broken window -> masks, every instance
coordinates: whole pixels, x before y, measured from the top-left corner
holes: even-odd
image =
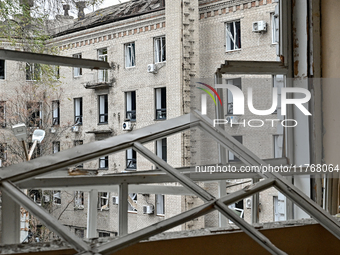
[[[74,98],[74,107],[75,121],[75,125],[82,125],[83,114],[82,107],[83,109],[82,104],[82,98]]]
[[[226,51],[231,51],[239,49],[241,49],[241,34],[240,21],[234,21],[232,22],[228,22],[226,25]]]
[[[99,158],[99,169],[108,169],[108,156],[104,156],[104,157]]]
[[[75,209],[84,209],[84,192],[80,191],[75,191],[74,205]]]
[[[60,123],[60,105],[59,100],[54,100],[56,101],[52,101],[52,125],[55,126],[59,125]]]
[[[126,149],[126,169],[129,170],[134,170],[138,168],[136,166],[137,164],[136,151],[132,149],[128,149],[127,151]]]
[[[6,102],[4,101],[0,101],[0,126],[4,128],[5,126],[6,128]]]
[[[96,207],[102,211],[105,210],[107,210],[109,209],[109,193],[107,192],[99,192],[98,195],[98,207]]]
[[[244,218],[244,202],[245,201],[241,200],[236,203],[229,205],[228,207],[234,211],[240,218]],[[229,223],[231,223],[233,222],[229,220]]]
[[[27,103],[27,107],[28,115],[27,113],[28,119],[28,127],[41,127],[42,121],[42,104],[39,102],[29,102]]]
[[[156,155],[161,158],[165,161],[167,161],[167,138],[162,138],[164,139],[157,140],[156,143]]]
[[[82,75],[82,68],[78,67],[74,67],[73,70],[73,75],[74,77],[78,77]],[[76,58],[80,58],[80,59],[82,58],[82,54],[80,53],[76,54],[74,54],[73,57]]]
[[[5,79],[5,60],[1,60],[0,58],[0,79]]]
[[[31,189],[33,190],[29,190],[29,196],[33,201],[39,205],[41,205],[42,195],[42,194],[41,190],[37,190]]]
[[[156,119],[159,120],[165,120],[166,118],[166,88],[158,88],[156,89],[155,90],[155,96],[156,110]]]
[[[7,159],[7,143],[0,143],[0,160],[2,161],[6,161]]]
[[[128,212],[137,212],[137,193],[129,193],[128,200]]]
[[[228,160],[229,162],[233,162],[240,161],[240,159],[233,154],[234,153],[229,150],[228,155]],[[243,142],[243,137],[241,136],[233,136],[234,140],[235,139],[242,144]]]
[[[108,95],[99,95],[99,122],[100,124],[104,124],[108,123]]]
[[[59,190],[57,191],[53,191],[53,203],[59,205],[61,205],[61,191]]]
[[[164,215],[165,213],[165,196],[161,194],[156,194],[156,211],[157,215]]]
[[[41,145],[42,144],[38,143],[35,148],[32,155],[31,159],[34,159],[40,157],[42,153],[41,152]],[[29,142],[28,144],[30,149],[31,147],[32,149],[33,143],[33,142]]]
[[[232,115],[233,113],[233,95],[230,90],[227,90],[227,113],[228,115]],[[236,78],[234,79],[228,79],[226,80],[227,84],[230,84],[235,86],[239,88],[240,89],[242,89],[241,84],[241,78]]]
[[[41,71],[41,69],[40,64],[34,63],[26,63],[26,80],[29,81],[35,81],[40,79]]]
[[[105,70],[98,70],[98,81],[99,83],[108,82],[108,71],[107,69]],[[99,49],[98,52],[98,60],[107,62],[108,61],[108,57],[107,48],[103,48],[105,49]]]
[[[129,91],[131,92],[126,92],[126,119],[128,119],[132,121],[135,121],[136,119],[136,91]]]
[[[136,43],[133,42],[125,44],[125,65],[127,68],[130,67],[134,67],[135,65],[135,44]]]
[[[75,228],[75,234],[80,238],[84,238],[84,229],[79,228]]]
[[[161,36],[163,37],[157,37],[154,39],[155,55],[155,63],[158,63],[166,61],[166,51],[165,36]]]
[[[60,142],[58,141],[54,141],[52,144],[52,152],[53,154],[59,152],[60,150]]]

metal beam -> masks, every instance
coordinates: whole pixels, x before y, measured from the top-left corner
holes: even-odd
[[[104,140],[82,145],[50,155],[35,159],[34,160],[13,165],[3,168],[0,173],[0,177],[3,181],[9,179],[14,182],[34,177],[41,174],[47,173],[51,171],[70,166],[104,156],[113,153],[130,148],[134,142],[138,142],[145,143],[165,137],[169,135],[183,131],[198,124],[198,120],[193,116],[189,114],[185,115],[130,132],[123,135],[112,137]]]
[[[119,185],[119,203],[118,207],[119,223],[119,230],[118,232],[119,236],[123,236],[128,234],[128,195],[129,197],[128,188],[128,184],[126,183],[121,183],[123,184]]]
[[[185,187],[193,193],[200,197],[203,201],[210,201],[214,199],[214,197],[209,193],[202,188],[195,184],[191,179],[175,170],[173,167],[168,164],[163,160],[141,144],[137,142],[135,142],[133,146],[135,150],[141,154],[141,155],[150,160],[150,161],[158,166],[166,172]]]
[[[98,194],[98,190],[92,189],[93,190],[89,191],[88,198],[88,202],[87,221],[87,235],[86,233],[87,238],[93,238],[97,237],[97,212]]]
[[[101,61],[88,59],[82,59],[70,57],[52,55],[37,53],[10,50],[0,49],[0,59],[10,60],[24,62],[37,63],[51,65],[76,67],[92,69],[98,69],[103,70],[111,68],[108,62]]]
[[[20,205],[13,200],[10,195],[9,195],[5,192],[2,193],[1,218],[2,225],[1,230],[2,233],[1,238],[1,244],[3,245],[20,243]]]
[[[134,244],[149,237],[165,231],[188,221],[204,215],[211,212],[215,210],[214,207],[214,201],[202,205],[165,220],[135,232],[123,237],[117,239],[109,243],[103,245],[98,248],[98,252],[104,255],[107,254],[111,254],[119,250]],[[256,184],[246,187],[243,189],[227,195],[218,200],[227,205],[236,202],[251,195],[255,193],[271,187],[274,183],[274,180],[264,180]]]
[[[78,251],[81,252],[90,250],[90,247],[81,239],[72,233],[56,219],[53,217],[46,211],[42,208],[36,204],[30,199],[20,190],[13,184],[11,182],[3,181],[1,184],[1,189],[17,203],[21,205],[27,209],[42,221],[48,228],[56,233]]]
[[[288,73],[288,69],[282,62],[276,61],[225,61],[225,64],[222,64],[220,68],[217,69],[217,73],[224,74],[248,74],[246,75],[254,74],[258,75],[273,74],[271,75],[280,74],[286,74]]]

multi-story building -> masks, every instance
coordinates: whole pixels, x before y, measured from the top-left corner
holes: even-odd
[[[45,149],[41,148],[42,153],[49,154],[75,146],[122,134],[191,112],[191,85],[198,81],[213,83],[216,71],[226,60],[275,61],[277,57],[278,32],[276,2],[269,0],[253,1],[249,0],[231,1],[200,1],[140,0],[131,1],[99,10],[77,19],[68,16],[67,11],[48,27],[53,36],[48,44],[59,49],[60,55],[78,58],[103,60],[110,63],[111,69],[107,71],[65,67],[58,68],[59,82],[51,93],[43,90],[45,104],[39,104],[40,111],[29,112],[29,119],[44,120],[45,125],[34,123],[41,126],[50,134],[59,134],[45,141]],[[134,191],[129,198],[129,232],[173,216],[200,203],[196,197],[162,193],[152,194]],[[52,202],[53,214],[80,236],[85,236],[88,190],[51,191],[32,191],[32,197],[41,203]],[[131,171],[151,170],[156,168],[133,150],[127,150],[78,165],[69,170],[70,174],[94,174],[101,175]],[[274,140],[281,135],[276,126],[255,131],[239,125],[231,128],[226,127],[227,131],[261,158],[274,158],[281,147]],[[182,133],[145,145],[174,167],[188,166],[193,163],[191,147],[195,147],[188,133]],[[6,88],[6,93],[1,93],[1,111],[5,114],[5,105],[15,93],[18,80],[26,86],[37,74],[37,66],[29,65],[25,68],[12,61],[2,61],[0,71],[0,85]],[[104,190],[98,189],[98,228],[99,236],[113,235],[118,231],[118,208],[116,202],[118,194],[115,188]],[[261,109],[270,108],[270,102],[260,99],[270,97],[274,79],[271,75],[257,76],[237,75],[223,75],[221,83],[231,83],[246,91],[250,83],[259,83],[256,95],[261,95],[254,105]],[[279,194],[273,189],[260,195],[261,206],[260,221],[273,221],[274,201]],[[190,229],[219,226],[217,213],[213,213],[174,229]],[[232,116],[232,96],[224,92],[224,110],[226,117]],[[249,180],[228,181],[227,193],[248,184]],[[246,199],[235,205],[250,222],[250,210]],[[218,183],[205,183],[204,187],[218,196]],[[153,214],[143,213],[143,207],[154,205]],[[6,161],[5,147],[10,143],[3,140],[2,161]],[[227,151],[228,161],[237,161],[237,157]],[[245,119],[251,118],[252,114],[246,111]],[[9,44],[2,43],[4,48],[12,48]],[[210,153],[218,153],[217,146]]]

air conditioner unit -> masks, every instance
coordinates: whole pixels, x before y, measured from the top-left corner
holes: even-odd
[[[132,130],[132,127],[131,122],[127,121],[129,122],[123,122],[122,126],[122,130],[124,131],[128,131]]]
[[[78,133],[79,131],[79,126],[74,126],[70,129],[72,129],[72,132]]]
[[[245,202],[246,202],[246,208],[249,209],[252,207],[252,199],[251,198],[247,198]]]
[[[154,210],[154,206],[152,205],[144,205],[143,208],[143,214],[153,214]]]
[[[156,74],[157,72],[157,66],[154,64],[148,64],[147,68],[147,72],[149,73],[153,73]]]
[[[253,22],[252,25],[252,31],[255,32],[263,32],[267,31],[267,25],[265,21],[255,21],[257,22]]]
[[[118,205],[119,203],[119,197],[117,196],[112,196],[112,204],[114,205]]]
[[[51,127],[50,132],[51,133],[56,133],[56,128],[55,127]]]
[[[238,123],[242,120],[237,116],[227,116],[226,119],[228,122],[228,124],[234,124],[232,125],[236,124],[240,124]]]

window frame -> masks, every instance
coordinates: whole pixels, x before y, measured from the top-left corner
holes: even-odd
[[[60,124],[60,101],[58,100],[53,100],[52,103],[52,126],[59,126]]]
[[[233,95],[231,91],[229,90],[227,90],[227,111],[227,115],[234,115],[233,110]],[[242,90],[242,78],[239,77],[239,78],[226,79],[226,83],[229,84],[233,85],[237,87],[241,90]],[[239,84],[235,84],[234,80],[235,81],[239,81]]]
[[[129,92],[125,92],[125,99],[126,115],[126,119],[128,119],[133,122],[136,121],[136,91],[127,91]]]
[[[108,124],[108,94],[103,94],[105,95],[98,95],[98,114],[99,118],[98,120],[98,124]],[[104,98],[103,104],[104,104],[102,108],[102,103],[101,98]],[[103,112],[102,114],[102,110],[103,108]]]
[[[57,205],[61,205],[62,203],[61,194],[61,190],[53,190],[52,196],[53,200],[53,204]],[[57,195],[59,192],[59,198]]]
[[[74,208],[77,209],[84,209],[84,192],[82,191],[75,191],[74,196]]]
[[[125,68],[132,68],[136,66],[136,51],[135,42],[132,42],[124,44],[125,56]],[[129,50],[130,49],[132,50]]]
[[[74,98],[74,121],[75,125],[82,125],[83,123],[83,102],[82,97],[78,97],[80,98]],[[79,100],[79,114],[77,114],[77,106],[76,101]]]
[[[156,155],[161,158],[166,162],[167,162],[167,138],[161,138],[163,139],[156,140]]]
[[[102,48],[97,50],[97,57],[99,61],[103,61],[108,62],[108,52],[107,48]],[[104,70],[98,70],[98,83],[108,83],[108,70],[106,69]],[[106,53],[102,53],[105,51],[106,51]]]
[[[167,98],[166,87],[162,87],[160,88],[155,88],[155,120],[166,120],[167,118]]]
[[[133,170],[131,171],[137,170],[137,152],[131,148],[126,150],[126,170],[130,171]],[[131,159],[130,157],[131,155]]]
[[[160,63],[166,62],[166,39],[165,35],[163,36],[155,37],[154,40],[154,58],[155,64]]]
[[[99,160],[99,165],[98,169],[101,170],[107,170],[109,166],[109,160],[108,156],[103,156],[105,157],[100,157]],[[102,167],[102,163],[104,163],[103,165]]]
[[[53,141],[52,144],[52,154],[54,154],[60,152],[60,141]]]
[[[105,210],[109,210],[109,192],[98,192],[98,198],[97,209],[102,211]],[[106,193],[106,197],[105,195]]]
[[[80,67],[73,67],[73,78],[77,78],[82,76],[82,68]],[[77,53],[72,55],[73,58],[77,58],[82,59],[82,53]]]
[[[27,126],[30,127],[42,127],[42,102],[38,102],[30,101],[31,102],[27,102],[27,109],[28,117],[29,121]],[[30,112],[30,109],[32,109],[32,107],[34,111]],[[35,107],[39,109],[34,109]],[[38,118],[37,116],[34,116],[38,114]]]
[[[0,160],[4,162],[5,161],[7,160],[7,143],[0,143]]]
[[[226,52],[230,52],[234,51],[241,50],[242,46],[242,42],[241,35],[242,37],[241,28],[241,20],[239,19],[237,20],[229,21],[225,23],[226,43]],[[239,28],[237,28],[237,23],[239,23]],[[229,31],[229,27],[231,28],[232,25],[232,30]],[[239,33],[236,32],[239,31]]]
[[[0,59],[0,80],[6,80],[6,60],[4,59]],[[3,75],[1,75],[1,72],[3,72]],[[1,63],[2,61],[3,63],[3,64]]]
[[[138,209],[133,207],[130,201],[129,202],[129,198],[137,205],[138,194],[136,193],[129,193],[128,196],[129,194],[128,203],[128,213],[137,213],[138,211]]]
[[[155,194],[156,206],[156,215],[164,216],[165,214],[165,195],[163,194]]]
[[[32,63],[26,62],[25,73],[26,71],[26,81],[35,81],[40,80],[41,74],[41,65],[37,63]]]

